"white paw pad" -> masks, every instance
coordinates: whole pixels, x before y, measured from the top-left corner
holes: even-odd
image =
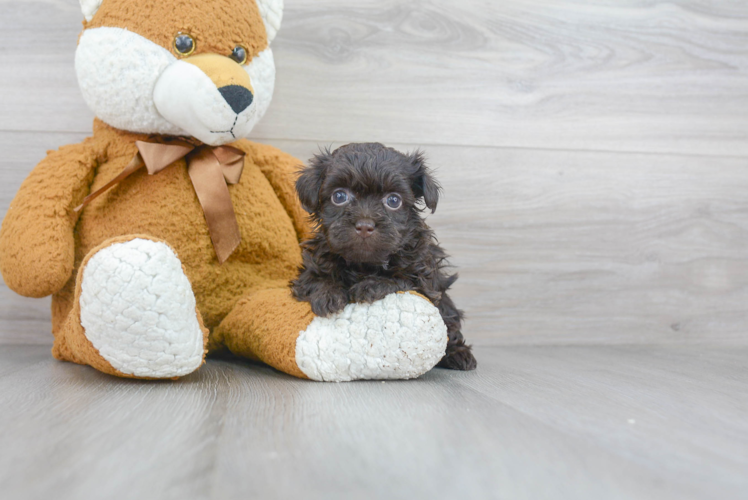
[[[124,243],[116,243],[96,253],[88,262],[83,272],[81,298],[81,321],[86,336],[104,359],[120,372],[141,377],[168,378],[185,375],[195,371],[202,363],[204,351],[203,334],[197,319],[195,298],[188,280],[176,255],[166,244],[144,239],[135,239]]]
[[[299,367],[310,379],[321,381],[346,381],[364,379],[408,379],[418,377],[433,368],[444,355],[447,343],[447,329],[436,307],[424,298],[410,293],[389,294],[382,300],[369,304],[350,304],[342,311],[328,318],[317,317],[298,338],[296,346],[296,360]]]

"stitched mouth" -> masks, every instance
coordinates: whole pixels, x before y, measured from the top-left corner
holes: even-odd
[[[238,120],[238,114],[235,114],[235,119],[230,129],[229,130],[219,131],[210,131],[210,133],[219,134],[226,133],[230,133],[232,137],[232,138],[236,139],[236,137],[233,131],[235,127]]]

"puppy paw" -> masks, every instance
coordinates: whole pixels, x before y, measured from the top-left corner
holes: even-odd
[[[323,289],[311,296],[309,301],[313,313],[318,316],[327,317],[344,309],[349,301],[348,295],[344,289],[335,287],[326,287]]]
[[[351,302],[356,303],[371,303],[383,299],[389,294],[409,290],[413,288],[405,284],[400,284],[393,280],[382,278],[367,278],[353,285],[349,290],[349,297]]]
[[[449,344],[445,355],[437,365],[438,367],[463,371],[469,371],[477,368],[477,361],[471,351],[471,347],[463,343],[465,342],[461,340],[453,344]]]

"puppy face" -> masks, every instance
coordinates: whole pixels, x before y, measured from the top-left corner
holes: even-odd
[[[385,264],[390,256],[403,248],[416,228],[421,224],[419,201],[434,212],[437,204],[440,188],[425,164],[421,153],[406,155],[377,143],[347,144],[332,153],[326,151],[314,157],[308,167],[303,170],[296,184],[301,203],[318,225],[333,252],[354,263]]]

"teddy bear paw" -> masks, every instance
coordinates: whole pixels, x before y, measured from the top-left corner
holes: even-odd
[[[171,249],[164,243],[139,238],[122,243],[115,243],[99,251],[90,258],[83,272],[80,301],[81,321],[86,336],[104,359],[120,372],[138,377],[153,378],[171,378],[185,375],[194,371],[202,364],[204,357],[204,335],[197,317],[195,298],[180,261]]]
[[[438,310],[430,301],[415,293],[393,293],[381,300],[368,304],[363,303],[347,305],[344,310],[329,317],[316,317],[312,322],[299,336],[296,343],[296,361],[300,369],[312,380],[337,382],[365,379],[405,379],[416,378],[433,368],[444,355],[447,343],[447,329]]]

